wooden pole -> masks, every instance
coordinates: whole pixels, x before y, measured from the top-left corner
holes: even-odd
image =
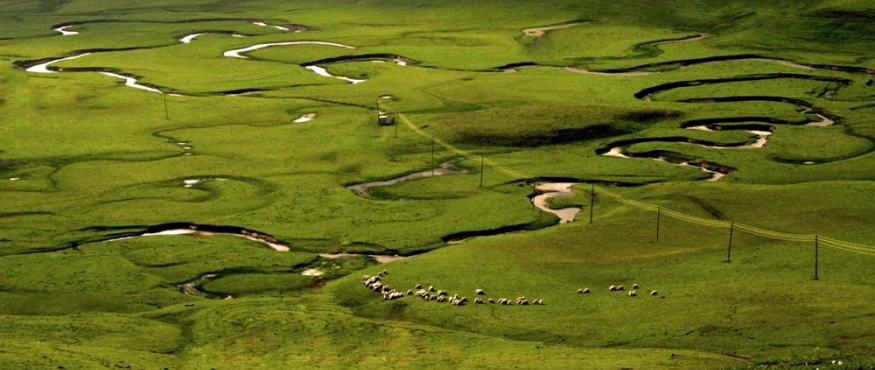
[[[659,237],[660,221],[661,211],[661,207],[658,206],[657,211],[656,230],[656,241],[659,241]]]
[[[725,262],[730,263],[731,261],[731,250],[733,237],[734,225],[734,221],[731,221],[730,226],[729,241],[728,246],[727,261]]]
[[[589,222],[591,225],[593,222],[593,217],[594,201],[595,195],[594,188],[594,184],[591,184],[591,194]]]
[[[819,280],[818,272],[819,252],[819,235],[815,235],[815,263],[814,265],[815,269],[814,280]]]
[[[169,120],[169,111],[168,109],[166,96],[167,94],[162,93],[163,100],[165,113],[165,119]]]
[[[435,155],[434,151],[435,145],[435,140],[434,135],[432,135],[431,148],[431,153],[432,177],[436,176],[435,175],[435,170],[434,166],[435,162]]]
[[[484,156],[481,156],[481,162],[480,181],[480,186],[478,187],[482,187],[483,186],[483,182],[484,164]]]

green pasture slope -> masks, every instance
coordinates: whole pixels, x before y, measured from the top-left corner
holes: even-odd
[[[470,0],[257,0],[0,0],[0,369],[316,369],[436,368],[677,369],[875,369],[875,48],[875,9],[869,0],[724,1]],[[468,298],[462,307],[408,296],[390,301],[362,286],[362,276],[383,272],[382,282],[404,293],[419,284]],[[535,181],[573,183],[573,195],[551,199],[552,208],[583,207],[574,222],[564,223],[530,204]],[[448,162],[454,173],[371,188],[366,198],[346,186],[428,172]],[[264,48],[233,57],[224,53],[262,43],[300,42]],[[97,72],[123,74],[160,93],[125,86],[123,79]],[[396,126],[377,125],[377,108],[395,114]],[[544,305],[501,305],[487,301],[519,297]],[[55,74],[27,71],[38,64],[78,56],[49,66]],[[314,65],[358,83],[320,75],[306,68]],[[192,235],[137,236],[169,229]],[[695,165],[727,173],[719,180]],[[599,155],[612,150],[633,158]]]

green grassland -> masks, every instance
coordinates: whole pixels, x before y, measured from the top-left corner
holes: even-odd
[[[141,369],[357,368],[806,369],[875,369],[875,327],[871,305],[875,297],[875,53],[875,12],[865,0],[609,1],[364,1],[195,0],[173,1],[0,0],[0,369],[136,368]],[[361,285],[361,276],[385,271],[383,282],[403,293],[421,284],[469,298],[459,307],[409,296],[389,301]],[[571,224],[532,206],[535,181],[573,183],[573,195],[550,198],[551,208],[584,207]],[[426,172],[450,162],[458,171],[371,188],[366,198],[346,187]],[[700,169],[651,159],[654,152],[675,162],[714,163],[734,169],[717,181]],[[773,131],[763,148],[708,148],[684,140],[734,146],[757,141],[749,126]],[[290,248],[281,252],[264,243],[211,231],[211,227],[241,229]],[[474,298],[514,298],[542,299],[545,305],[474,304]],[[350,47],[310,44],[271,46],[228,58],[226,51],[280,42],[332,42]],[[30,66],[85,53],[92,54],[50,65],[57,73],[28,72]],[[123,80],[97,72],[121,73],[163,93],[126,87]],[[171,224],[200,234],[150,236]],[[637,297],[607,290],[610,285],[640,285]],[[377,125],[378,110],[396,113],[395,125]],[[355,84],[306,69],[315,64],[334,76],[364,80]],[[597,155],[623,142],[624,158]],[[721,126],[716,132],[684,129],[697,123]],[[592,184],[639,203],[621,202]],[[64,36],[53,28],[63,25],[80,34]]]

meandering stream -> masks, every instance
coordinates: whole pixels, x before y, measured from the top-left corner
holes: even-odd
[[[549,207],[548,200],[553,197],[570,196],[573,194],[573,187],[574,183],[538,183],[535,188],[543,193],[535,196],[532,201],[535,206],[543,211],[554,214],[560,219],[560,223],[565,223],[573,221],[582,208],[578,207],[572,207],[561,209],[553,209]]]
[[[300,45],[304,45],[308,44],[329,46],[350,49],[356,49],[355,47],[338,43],[319,41],[290,41],[286,42],[282,42],[258,44],[249,46],[244,48],[229,50],[224,52],[222,56],[244,59],[248,59],[248,57],[242,54],[265,48],[277,46]]]

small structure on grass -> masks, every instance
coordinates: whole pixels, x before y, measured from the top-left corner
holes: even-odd
[[[378,111],[378,124],[382,126],[387,126],[394,125],[395,123],[395,114],[380,111],[379,113]]]

